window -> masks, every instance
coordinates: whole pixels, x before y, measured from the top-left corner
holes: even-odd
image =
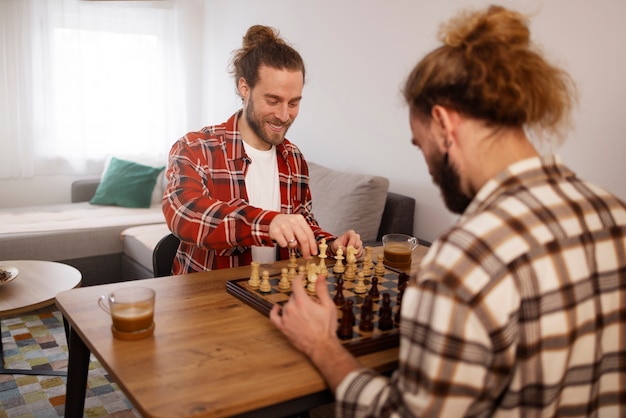
[[[8,28],[5,39],[18,38],[24,48],[4,46],[7,70],[5,89],[11,98],[4,103],[5,108],[15,109],[11,118],[5,116],[6,128],[0,128],[0,145],[13,152],[0,156],[0,164],[6,164],[5,170],[0,169],[0,177],[25,177],[36,175],[95,173],[100,172],[105,156],[113,154],[140,154],[165,158],[172,143],[188,130],[184,92],[183,63],[177,33],[177,7],[185,7],[185,1],[102,2],[69,0],[54,0],[25,2],[18,0],[2,1],[6,18],[0,18],[0,24],[18,19],[20,23]]]

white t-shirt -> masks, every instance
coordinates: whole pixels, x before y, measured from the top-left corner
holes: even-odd
[[[250,205],[267,210],[280,212],[280,189],[278,172],[276,151],[273,145],[270,150],[265,151],[259,150],[244,143],[244,148],[246,153],[252,161],[246,174],[245,183]],[[253,260],[262,263],[270,263],[276,261],[276,250],[275,246],[270,247],[262,246],[251,246]]]

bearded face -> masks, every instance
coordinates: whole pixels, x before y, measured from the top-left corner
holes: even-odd
[[[462,190],[460,177],[457,172],[448,160],[448,154],[446,151],[444,154],[438,153],[432,162],[432,170],[431,170],[433,181],[440,189],[446,207],[452,212],[458,214],[462,214],[470,204],[472,197],[468,197]]]
[[[282,143],[290,126],[294,122],[291,118],[285,122],[282,122],[271,115],[267,116],[263,116],[255,110],[255,103],[252,95],[245,110],[245,117],[248,124],[251,129],[262,141],[271,146]]]

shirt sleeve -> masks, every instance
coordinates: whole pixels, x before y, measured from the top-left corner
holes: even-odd
[[[406,290],[402,300],[401,338],[398,370],[390,377],[382,376],[368,369],[359,370],[346,376],[336,391],[337,407],[337,416],[346,417],[387,416],[401,417],[424,416],[461,416],[470,415],[490,407],[488,386],[497,386],[498,379],[489,371],[494,365],[489,335],[483,323],[473,311],[472,306],[440,283],[432,281],[423,281],[417,285],[413,284]]]

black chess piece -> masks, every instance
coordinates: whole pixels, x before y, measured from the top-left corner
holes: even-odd
[[[410,277],[408,273],[404,272],[400,272],[398,278],[398,289],[400,288],[401,284],[405,284],[408,283]]]
[[[343,294],[344,285],[344,281],[340,276],[337,280],[336,285],[336,293],[333,299],[334,302],[336,306],[342,307],[345,303],[345,298]]]
[[[354,314],[352,310],[353,306],[350,302],[353,302],[349,300],[341,307],[342,313],[342,317],[339,326],[337,330],[337,336],[341,339],[348,339],[352,338],[353,334],[353,322]]]
[[[346,304],[349,308],[348,310],[348,314],[350,318],[351,322],[351,324],[353,327],[356,323],[356,316],[355,316],[353,308],[354,302],[353,300],[348,300],[347,299]]]
[[[407,282],[401,282],[403,283],[399,283],[398,287],[397,304],[397,310],[394,316],[394,321],[397,326],[400,322],[401,314],[401,306],[403,294],[408,284]]]
[[[383,331],[393,329],[394,324],[393,323],[392,310],[390,297],[389,293],[383,293],[383,303],[379,310],[379,329]]]
[[[359,326],[359,330],[366,332],[372,332],[374,327],[373,322],[373,303],[372,298],[367,294],[361,307],[361,313]]]
[[[369,293],[368,293],[372,300],[378,300],[379,298],[378,281],[378,277],[374,276],[371,280],[371,287]]]

